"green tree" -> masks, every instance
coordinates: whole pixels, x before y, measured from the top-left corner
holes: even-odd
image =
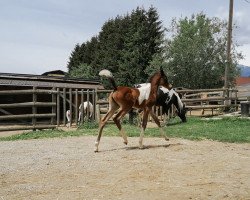
[[[68,65],[67,66],[69,74],[70,72],[70,71],[79,66],[82,62],[81,56],[81,52],[82,52],[84,48],[83,44],[81,47],[79,44],[76,44],[74,50],[72,51],[70,56],[69,59]]]
[[[111,19],[106,22],[103,26],[101,31],[98,36],[98,44],[95,53],[96,54],[95,58],[92,62],[91,64],[93,67],[96,74],[102,69],[107,69],[111,70],[114,74],[116,74],[118,70],[118,61],[120,60],[121,56],[121,52],[124,47],[124,36],[127,29],[128,24],[126,20],[126,17],[117,16],[115,19]]]
[[[77,67],[75,67],[71,70],[70,71],[68,75],[69,76],[75,78],[88,78],[93,77],[92,67],[91,66],[86,64],[86,63],[82,64],[81,64]]]
[[[149,78],[145,70],[148,68],[155,54],[159,53],[161,50],[161,45],[163,40],[164,34],[164,29],[160,20],[159,21],[159,16],[155,8],[152,7],[147,11],[138,7],[137,9],[133,11],[129,17],[129,21],[130,21],[127,33],[126,33],[124,41],[124,48],[122,51],[122,56],[119,65],[119,75],[120,73],[121,84],[125,84],[131,86],[136,83],[140,83],[144,82]]]
[[[167,32],[172,34],[166,45],[166,56],[167,70],[168,68],[170,78],[175,86],[181,86],[189,88],[211,88],[222,87],[224,82],[223,78],[224,76],[224,71],[227,60],[226,59],[226,39],[227,23],[216,18],[209,19],[205,14],[201,13],[188,18],[186,17],[178,20],[174,19],[172,22],[172,26]],[[238,60],[242,58],[241,54],[236,52],[234,47],[233,49],[232,56],[233,64],[230,70],[230,83],[233,84],[234,77],[238,74],[236,66]]]
[[[164,29],[160,20],[156,9],[152,7],[147,10],[138,7],[137,9],[132,11],[131,13],[124,16],[118,16],[114,19],[110,19],[104,23],[100,32],[97,36],[86,42],[81,45],[77,45],[71,55],[68,66],[69,74],[73,74],[70,71],[74,68],[78,68],[91,67],[91,76],[97,76],[100,70],[105,68],[111,70],[115,76],[119,85],[126,85],[130,86],[136,83],[145,82],[149,76],[145,72],[146,68],[149,68],[149,65],[153,59],[155,54],[159,53],[162,49],[162,40],[164,36]],[[85,63],[88,65],[80,65]]]

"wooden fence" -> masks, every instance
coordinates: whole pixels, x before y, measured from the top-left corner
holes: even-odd
[[[88,101],[92,102],[94,106],[95,105],[96,91],[96,89],[74,89],[70,88],[68,89],[64,88],[38,89],[37,87],[33,87],[33,89],[17,90],[6,90],[0,91],[0,99],[4,96],[8,98],[11,96],[14,100],[10,103],[1,101],[0,106],[0,123],[1,121],[0,131],[21,130],[34,129],[32,130],[41,129],[52,129],[60,126],[61,125],[66,125],[67,121],[65,113],[68,109],[74,115],[70,115],[70,126],[73,123],[77,123],[79,112],[79,106],[81,102]],[[81,124],[84,120],[83,106],[81,108]],[[95,120],[95,106],[94,107],[94,112],[91,120]],[[6,123],[2,123],[5,121],[11,121],[14,122],[10,124]],[[21,95],[25,102],[19,102]],[[17,108],[21,110],[18,114],[14,114],[17,110]],[[26,109],[27,113],[23,112],[22,114],[22,109]],[[87,116],[89,116],[89,111],[87,111]],[[39,99],[44,101],[37,100]]]
[[[192,111],[197,110],[202,110],[201,115],[203,115],[205,110],[211,110],[213,116],[215,110],[223,110],[233,108],[237,110],[239,106],[238,98],[237,94],[238,90],[234,89],[228,89],[221,88],[217,89],[204,89],[188,90],[190,89],[175,90],[182,95],[182,101],[185,105],[190,115],[192,115]],[[101,120],[100,119],[103,115],[103,114],[107,112],[108,105],[108,101],[106,100],[108,95],[113,90],[97,90],[97,100],[96,104],[97,112],[97,120]],[[162,115],[162,108],[153,107],[154,111],[161,121],[165,121],[171,118],[176,116],[175,109],[173,105],[167,115]],[[99,98],[100,94],[104,94],[106,95],[103,100]],[[149,118],[150,122],[153,119]]]
[[[66,88],[61,88],[41,89],[34,87],[32,89],[18,90],[6,90],[0,91],[0,98],[7,96],[15,97],[14,99],[18,100],[21,97],[27,96],[26,101],[21,102],[19,101],[9,103],[4,101],[5,100],[0,101],[0,123],[1,121],[0,131],[34,129],[52,129],[61,126],[66,126],[67,122],[65,112],[70,109],[71,116],[70,125],[77,124],[78,119],[80,102],[89,101],[94,105],[94,111],[91,120],[99,121],[103,114],[107,112],[108,108],[108,103],[107,99],[111,90],[84,89]],[[234,89],[212,89],[192,90],[188,90],[177,90],[177,92],[182,94],[182,99],[190,113],[194,110],[211,110],[213,115],[215,110],[229,108],[234,108],[237,110],[239,105],[237,93],[238,91]],[[166,121],[167,119],[175,116],[175,112],[174,108],[171,108],[167,116],[162,114],[162,109],[155,107],[154,111],[161,121]],[[16,114],[11,110],[16,110],[26,108],[30,112],[26,112]],[[15,123],[8,126],[3,124],[4,121],[11,121]],[[80,110],[82,115],[80,124],[84,122],[84,114],[83,110]],[[90,116],[88,112],[86,116]]]
[[[190,113],[190,116],[193,110],[202,110],[203,115],[205,110],[210,110],[212,111],[212,115],[214,115],[214,110],[227,110],[233,108],[237,111],[239,106],[238,97],[238,90],[234,89],[228,89],[221,88],[217,89],[207,89],[185,90],[177,90],[178,93],[182,94],[182,100],[186,105],[186,107]]]
[[[57,127],[56,126],[54,122],[56,117],[55,107],[56,109],[56,91],[54,90],[38,89],[34,86],[33,89],[21,90],[8,90],[0,91],[0,98],[3,98],[3,96],[11,96],[18,101],[20,95],[24,95],[27,100],[31,99],[27,96],[32,96],[32,101],[28,102],[8,103],[0,104],[0,111],[2,114],[0,118],[1,123],[3,121],[16,120],[20,122],[25,122],[24,119],[30,119],[32,123],[27,123],[24,125],[17,125],[13,126],[13,125],[9,126],[5,125],[0,127],[0,131],[17,130],[34,129],[53,128]],[[20,114],[13,114],[7,109],[16,109],[18,108],[30,108],[31,112],[30,113]],[[47,94],[51,96],[51,101],[49,102],[43,102],[37,101],[38,94],[39,95],[45,95],[43,94]],[[50,107],[52,111],[53,112],[47,113],[38,113],[37,110],[40,107]],[[51,124],[40,124],[38,123],[38,119],[42,119],[40,118],[45,118],[50,119]]]

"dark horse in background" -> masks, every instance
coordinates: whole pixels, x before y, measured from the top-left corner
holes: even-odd
[[[96,147],[95,151],[98,152],[98,148],[100,141],[103,129],[107,122],[115,113],[119,109],[118,113],[116,115],[113,119],[120,132],[124,140],[125,145],[128,143],[126,134],[122,128],[120,122],[121,119],[133,108],[139,109],[143,110],[143,116],[140,136],[139,143],[139,148],[143,148],[143,140],[144,132],[146,128],[148,120],[148,115],[150,114],[160,129],[161,135],[167,140],[169,139],[165,135],[163,130],[160,125],[159,119],[152,111],[152,107],[155,106],[157,93],[159,86],[163,86],[166,88],[171,89],[171,84],[169,84],[167,77],[161,67],[160,72],[156,72],[153,76],[150,77],[150,86],[142,88],[137,88],[121,86],[117,86],[115,82],[114,78],[111,72],[107,70],[100,71],[99,75],[108,78],[112,85],[114,89],[109,96],[109,110],[105,116],[100,123],[98,136],[94,146]]]
[[[172,87],[169,91],[169,89],[164,87],[165,86],[159,86],[157,93],[156,101],[155,105],[157,106],[161,106],[162,108],[163,114],[168,114],[168,110],[170,109],[172,104],[174,104],[177,110],[177,114],[183,122],[186,122],[186,110],[185,106],[181,100],[180,96]],[[142,84],[136,84],[135,87],[138,88],[149,87],[149,84],[151,83],[144,83]]]

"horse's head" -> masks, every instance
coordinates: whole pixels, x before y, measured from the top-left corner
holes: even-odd
[[[162,67],[161,67],[159,72],[157,72],[150,78],[150,82],[152,86],[156,85],[157,86],[164,86],[166,88],[171,89],[172,87],[172,86],[168,81],[168,79],[163,70]]]

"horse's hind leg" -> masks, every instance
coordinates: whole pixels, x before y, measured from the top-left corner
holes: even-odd
[[[128,145],[127,144],[128,142],[126,133],[125,132],[121,126],[120,120],[128,113],[130,109],[125,109],[127,110],[121,109],[123,110],[119,111],[117,115],[115,116],[113,120],[120,131],[120,133],[124,140],[124,144]]]
[[[110,107],[108,112],[101,121],[99,127],[99,131],[97,139],[95,143],[95,148],[96,146],[95,152],[98,152],[98,148],[102,134],[103,129],[107,122],[114,114],[119,108],[119,106],[114,102],[110,102]]]
[[[151,117],[152,117],[159,128],[160,130],[161,136],[165,138],[165,140],[169,141],[167,140],[169,140],[166,136],[160,124],[160,122],[158,118],[152,111],[151,109],[150,113]]]
[[[148,115],[150,111],[148,107],[147,109],[144,109],[143,112],[143,117],[142,121],[141,130],[139,142],[139,148],[142,149],[143,149],[143,140],[144,134],[147,124],[148,119]]]

